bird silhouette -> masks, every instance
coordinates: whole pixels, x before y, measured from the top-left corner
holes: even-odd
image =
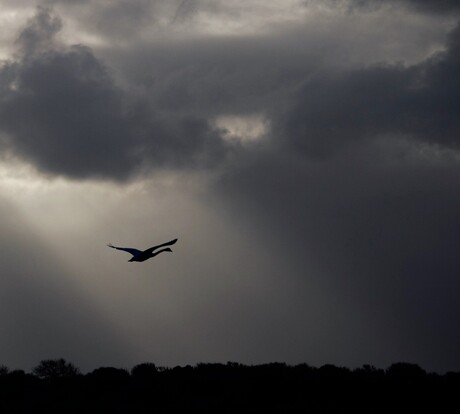
[[[178,239],[171,240],[171,241],[155,246],[143,251],[133,248],[118,247],[111,244],[108,244],[107,246],[118,250],[122,250],[130,253],[133,257],[128,262],[142,262],[151,258],[163,252],[173,252],[169,247],[156,251],[155,250],[166,246],[170,246],[176,243]]]

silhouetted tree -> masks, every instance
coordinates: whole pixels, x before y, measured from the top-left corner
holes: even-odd
[[[379,380],[383,379],[385,375],[385,371],[382,369],[376,368],[375,366],[366,364],[359,368],[355,369],[353,372],[354,376],[359,379],[365,379],[366,381],[373,380]]]
[[[153,363],[142,363],[133,367],[131,371],[131,374],[133,378],[144,381],[146,380],[150,380],[157,376],[158,375],[158,371],[156,365]]]
[[[80,374],[80,370],[71,363],[67,362],[62,358],[60,359],[53,360],[51,359],[47,360],[43,360],[34,368],[32,372],[38,377],[42,379],[47,379],[51,380],[59,378],[69,378]]]
[[[0,412],[23,413],[38,412],[75,414],[80,412],[137,413],[158,412],[162,413],[185,412],[351,412],[355,413],[420,412],[427,410],[431,412],[455,412],[459,411],[458,392],[460,384],[460,373],[428,374],[416,364],[400,363],[394,364],[385,370],[368,365],[353,370],[328,364],[318,368],[303,364],[292,366],[281,363],[271,363],[249,366],[231,362],[226,364],[214,363],[160,368],[152,363],[142,363],[133,367],[130,374],[126,369],[103,367],[85,375],[76,375],[79,371],[71,364],[61,360],[42,360],[31,375],[21,370],[10,371],[2,365],[4,374],[0,374]]]
[[[319,368],[318,373],[324,378],[331,380],[342,379],[348,377],[349,377],[350,373],[349,369],[345,367],[338,367],[331,364],[325,364]]]
[[[108,386],[121,385],[125,384],[129,380],[130,376],[127,370],[125,369],[110,367],[102,367],[96,369],[87,375],[92,381],[100,384],[104,384]]]
[[[5,365],[1,364],[0,367],[0,376],[5,375],[9,373],[9,368]]]
[[[421,367],[416,364],[406,363],[400,362],[402,363],[394,363],[388,368],[386,372],[387,376],[393,379],[412,379],[410,380],[421,379],[426,376],[426,372]]]

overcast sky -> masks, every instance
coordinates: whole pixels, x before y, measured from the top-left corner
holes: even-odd
[[[395,362],[415,362],[430,371],[460,370],[460,3],[454,0],[117,0],[0,0],[0,364],[28,370],[42,359],[64,357],[85,371],[107,365],[129,368],[143,361],[169,366],[210,362],[335,364],[351,367],[369,364],[384,368]],[[128,263],[129,253],[106,248],[106,243],[143,249],[178,237],[174,250],[143,263]]]

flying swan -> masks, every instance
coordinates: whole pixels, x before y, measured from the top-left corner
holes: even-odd
[[[113,246],[111,243],[106,246],[119,250],[123,250],[129,253],[133,256],[128,262],[142,262],[151,258],[163,252],[172,252],[171,248],[166,248],[153,252],[157,249],[166,246],[170,246],[176,243],[178,239],[177,238],[170,241],[150,248],[144,251],[139,250],[134,248],[129,248]]]

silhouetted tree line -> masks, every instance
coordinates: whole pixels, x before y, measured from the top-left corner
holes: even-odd
[[[223,363],[200,363],[195,366],[159,367],[152,363],[141,363],[130,370],[110,367],[100,367],[84,375],[78,368],[63,359],[42,361],[29,373],[19,370],[11,370],[0,364],[0,413],[78,413],[86,412],[109,413],[168,413],[177,412],[208,413],[256,413],[260,412],[283,413],[338,413],[342,412],[363,413],[384,413],[429,411],[438,413],[447,412],[459,412],[460,372],[451,372],[443,375],[427,372],[417,365],[406,363],[395,363],[385,370],[368,365],[353,370],[328,364],[318,368],[303,364],[292,366],[282,363],[276,363],[248,366],[233,362]]]

